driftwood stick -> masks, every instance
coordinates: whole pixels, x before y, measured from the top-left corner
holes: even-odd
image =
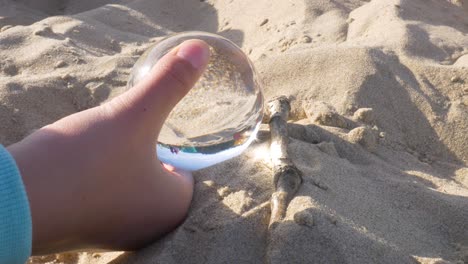
[[[286,97],[282,96],[273,99],[268,102],[268,110],[270,114],[269,124],[271,136],[271,141],[270,150],[273,167],[275,191],[272,195],[271,200],[271,214],[269,226],[270,228],[276,223],[281,221],[284,217],[289,203],[299,188],[302,182],[302,174],[299,170],[289,158],[287,150],[289,138],[288,137],[287,122],[289,114],[290,108],[289,100]]]

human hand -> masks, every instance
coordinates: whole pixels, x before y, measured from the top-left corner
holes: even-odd
[[[177,226],[185,217],[191,201],[193,189],[193,177],[188,173],[169,172],[157,159],[155,145],[160,129],[171,110],[196,82],[206,67],[209,59],[209,50],[207,44],[199,40],[191,40],[183,43],[163,57],[154,67],[148,76],[129,91],[103,105],[68,116],[35,132],[23,140],[8,147],[20,170],[30,202],[33,225],[33,254],[47,254],[62,251],[89,248],[116,249],[134,249],[153,241]]]

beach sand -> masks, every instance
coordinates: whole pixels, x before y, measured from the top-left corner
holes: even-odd
[[[0,0],[0,143],[6,145],[20,140],[35,130],[64,116],[98,105],[124,89],[132,66],[143,52],[162,37],[175,32],[197,30],[217,33],[230,39],[240,46],[252,60],[262,81],[266,100],[279,95],[288,96],[292,105],[289,152],[292,160],[303,173],[303,183],[287,210],[285,220],[274,228],[268,229],[270,210],[269,200],[274,189],[269,153],[269,137],[260,138],[242,156],[195,173],[195,195],[188,217],[182,225],[163,239],[137,252],[82,252],[31,258],[30,263],[76,263],[105,264],[185,263],[468,263],[468,0],[319,0],[315,1],[229,0],[186,1],[172,0],[71,1],[59,0]]]

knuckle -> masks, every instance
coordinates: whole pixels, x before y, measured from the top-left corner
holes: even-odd
[[[188,62],[180,60],[174,60],[174,61],[160,65],[162,73],[169,83],[183,90],[185,90],[192,86],[193,86],[194,72],[193,67]]]

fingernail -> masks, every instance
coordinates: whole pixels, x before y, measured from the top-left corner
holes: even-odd
[[[174,166],[164,163],[161,162],[162,166],[167,170],[171,172],[175,171],[176,169]]]
[[[201,69],[205,67],[209,60],[210,54],[209,46],[204,41],[200,40],[189,40],[182,43],[179,47],[177,51],[177,56],[191,63],[193,67],[197,69]]]

